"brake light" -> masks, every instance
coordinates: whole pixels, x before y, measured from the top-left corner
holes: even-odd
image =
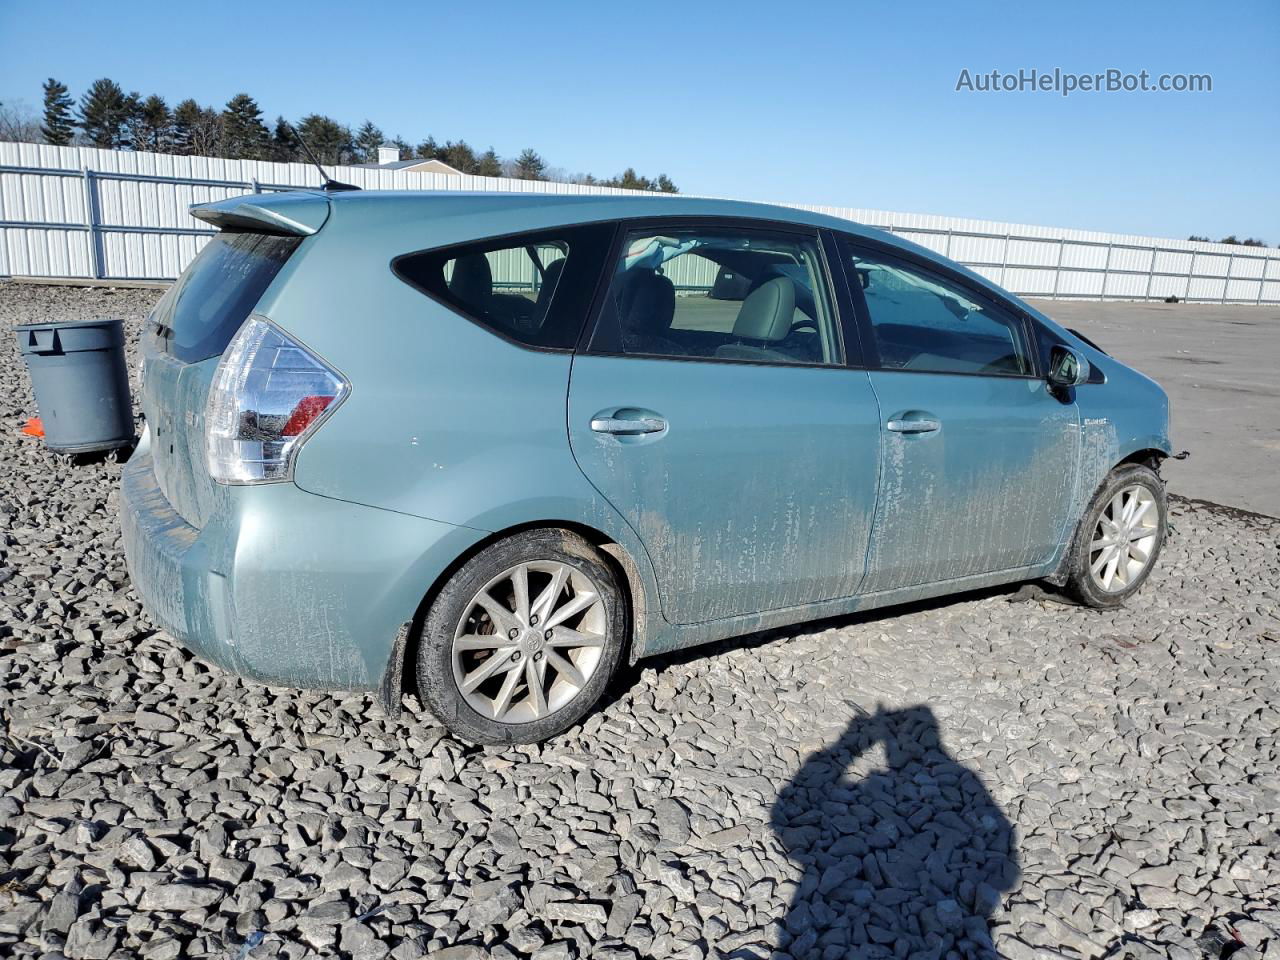
[[[282,429],[282,434],[287,437],[293,437],[300,436],[306,429],[329,405],[335,397],[311,395],[303,397],[294,408]]]
[[[250,316],[229,343],[215,372],[206,408],[206,454],[209,473],[217,482],[241,484],[288,478],[297,449],[329,410],[335,407],[349,393],[349,384],[322,360],[267,321]]]

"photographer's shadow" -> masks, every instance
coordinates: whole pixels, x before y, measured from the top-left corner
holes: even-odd
[[[975,774],[952,759],[940,740],[937,719],[927,706],[858,714],[838,742],[810,756],[773,806],[772,827],[804,873],[785,922],[792,941],[782,948],[798,960],[814,958],[933,956],[995,957],[988,922],[1002,892],[1014,886],[1019,874],[1012,826]]]

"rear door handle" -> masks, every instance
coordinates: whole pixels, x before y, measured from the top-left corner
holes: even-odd
[[[918,419],[890,419],[886,425],[888,430],[901,433],[922,433],[939,431],[941,424],[939,420],[926,418]]]
[[[664,430],[667,425],[663,419],[656,417],[620,418],[615,417],[594,417],[589,424],[594,432],[618,435],[630,435],[654,433]]]

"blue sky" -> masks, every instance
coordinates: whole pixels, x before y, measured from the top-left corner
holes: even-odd
[[[778,3],[487,3],[379,5],[309,3],[41,3],[0,0],[0,100],[39,106],[41,80],[55,75],[79,95],[96,77],[109,76],[130,90],[219,105],[241,90],[255,96],[269,118],[324,112],[353,126],[366,118],[407,140],[461,138],[510,156],[532,145],[554,166],[608,176],[631,164],[644,174],[668,173],[686,193],[890,209],[1176,237],[1191,233],[1253,235],[1280,244],[1280,2],[1243,0],[1225,6],[1186,2]],[[959,73],[1058,68],[1080,74],[1106,70],[1212,74],[1213,93],[957,93]]]

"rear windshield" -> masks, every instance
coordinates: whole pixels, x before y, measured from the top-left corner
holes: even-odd
[[[149,347],[160,352],[165,352],[184,362],[197,362],[220,355],[254,307],[270,283],[302,240],[298,237],[252,232],[223,231],[212,239],[158,304],[152,316]]]

